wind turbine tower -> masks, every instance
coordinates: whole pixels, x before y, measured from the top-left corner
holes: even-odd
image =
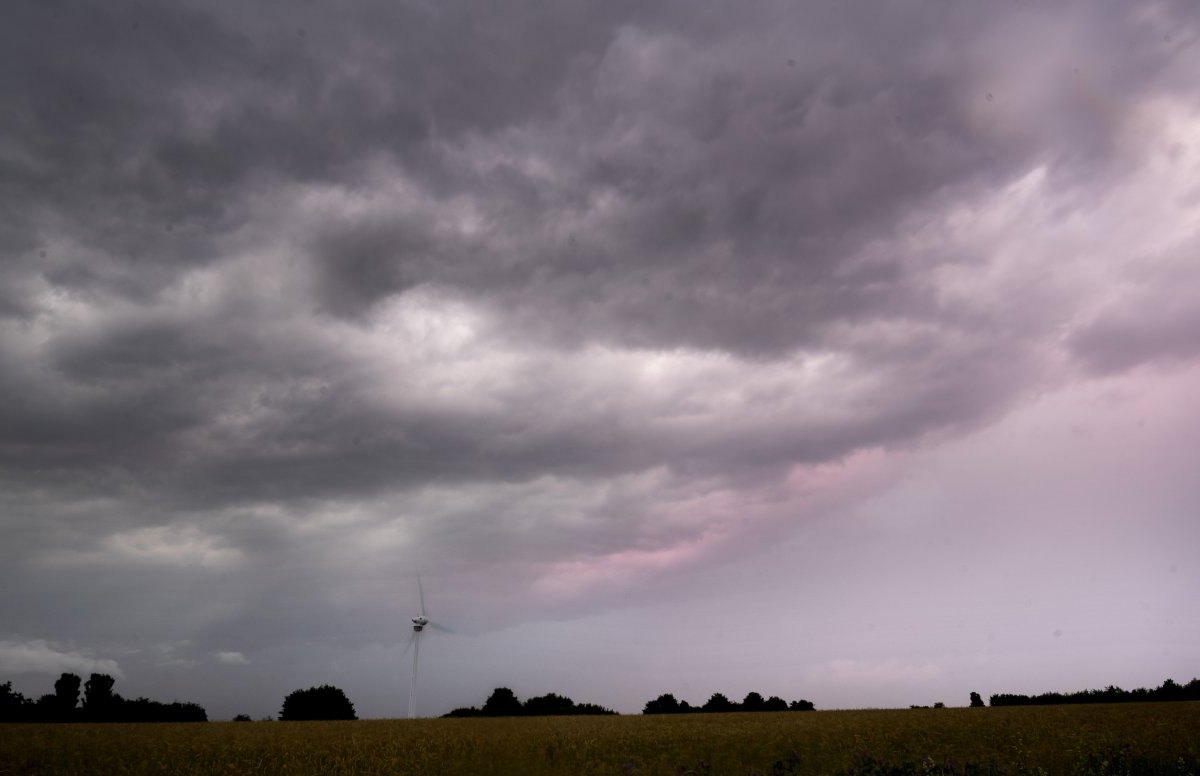
[[[413,659],[410,683],[408,710],[409,718],[416,718],[416,694],[421,636],[426,627],[449,633],[449,630],[431,621],[427,615],[420,575],[417,574],[417,583],[420,602],[420,612],[418,616],[411,618],[412,627],[413,631],[407,643],[404,654],[411,648],[413,652]]]

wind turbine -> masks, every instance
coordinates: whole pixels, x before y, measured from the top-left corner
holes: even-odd
[[[420,615],[411,618],[413,631],[406,645],[402,658],[406,655],[409,649],[413,649],[413,662],[410,682],[409,703],[409,718],[416,718],[416,692],[420,637],[426,626],[435,630],[450,633],[448,629],[430,620],[427,615],[420,575],[417,574],[417,583],[420,601]]]

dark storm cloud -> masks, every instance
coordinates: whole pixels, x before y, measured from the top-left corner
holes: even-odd
[[[15,121],[8,138],[3,194],[8,214],[7,252],[25,252],[41,245],[45,236],[66,232],[119,253],[119,261],[150,260],[146,270],[154,275],[153,261],[191,254],[169,230],[191,226],[213,229],[229,218],[220,189],[236,182],[217,166],[191,167],[172,159],[169,147],[180,142],[188,131],[185,112],[189,89],[202,101],[205,91],[212,95],[239,70],[248,69],[247,50],[236,37],[206,19],[180,9],[144,8],[118,3],[101,6],[86,3],[22,4],[12,10],[4,31],[4,89]]]
[[[558,6],[528,16],[449,4],[435,8],[367,4],[345,15],[321,7],[284,15],[271,9],[22,4],[7,29],[5,72],[18,124],[7,145],[8,250],[17,258],[8,288],[28,286],[33,275],[54,289],[104,300],[154,293],[180,278],[191,262],[225,262],[254,205],[282,182],[361,189],[382,202],[365,214],[315,213],[314,222],[295,225],[311,236],[294,247],[310,258],[315,311],[358,322],[380,303],[422,285],[489,307],[508,336],[661,349],[694,347],[768,358],[799,350],[839,349],[838,331],[867,323],[956,328],[955,336],[1009,349],[989,320],[954,319],[924,275],[946,258],[880,247],[949,200],[972,201],[1036,162],[1069,164],[1079,153],[1102,167],[1110,142],[1080,142],[1071,122],[1106,117],[1061,106],[1065,124],[1038,121],[1050,136],[1021,132],[1019,111],[1001,85],[987,86],[987,48],[999,34],[1036,27],[1040,19],[1087,39],[1069,52],[1087,69],[1120,40],[1135,53],[1110,67],[1092,87],[1119,106],[1157,74],[1164,53],[1151,31],[1182,28],[1165,15],[1155,26],[1131,22],[1133,11],[1107,16],[1055,9],[972,14],[926,3],[869,12],[855,4],[797,13],[780,5],[729,16],[720,4],[678,15],[668,6],[625,16]],[[377,411],[356,401],[355,377],[316,378],[349,362],[321,346],[256,337],[257,314],[139,320],[51,335],[49,367],[66,386],[88,384],[86,395],[38,393],[34,377],[13,389],[28,405],[12,405],[10,425],[21,445],[37,447],[37,428],[85,459],[103,439],[105,449],[181,452],[189,433],[242,393],[265,389],[274,420],[262,420],[261,439],[321,451],[301,457],[319,470],[361,462],[359,430],[377,427]],[[994,400],[972,383],[938,377],[963,353],[935,336],[922,346],[931,361],[904,383],[930,389],[912,399],[929,414],[897,401],[912,433],[986,413]],[[388,417],[416,449],[457,462],[507,420],[455,429],[454,411],[405,419]],[[593,428],[545,439],[546,459],[563,461],[560,448],[594,461]],[[873,433],[852,434],[854,442],[783,444],[784,458],[837,457]],[[393,164],[415,194],[390,202],[386,191],[371,191],[379,163]],[[406,445],[367,442],[365,460],[405,459]],[[471,232],[437,221],[458,206],[471,210]],[[74,256],[38,249],[51,234],[81,246]],[[31,302],[11,294],[7,309],[28,318]],[[1089,122],[1090,131],[1111,134],[1116,119]],[[997,133],[987,122],[1016,122],[1017,130]],[[628,459],[621,443],[600,457]]]
[[[119,2],[102,4],[67,2],[53,4],[23,3],[11,10],[3,33],[4,91],[11,117],[3,153],[4,248],[14,257],[46,248],[46,237],[67,235],[107,254],[114,267],[53,269],[57,258],[51,248],[47,280],[72,289],[104,285],[126,294],[153,293],[184,268],[178,262],[212,261],[220,258],[219,238],[244,223],[255,190],[284,181],[354,181],[377,158],[418,156],[432,129],[443,139],[468,131],[491,131],[540,109],[574,55],[604,43],[607,28],[559,3],[526,17],[446,3],[433,12],[418,5],[365,3],[352,10],[257,6],[253,9],[148,5]],[[529,34],[537,34],[544,45],[526,46]]]
[[[1067,165],[1082,152],[1102,168],[1110,143],[1077,143],[1077,133],[1026,115],[986,72],[997,35],[1037,27],[1082,28],[1087,45],[1068,49],[1076,65],[1096,66],[1104,47],[1120,40],[1136,52],[1104,75],[1105,100],[1115,105],[1155,76],[1160,41],[1126,12],[1106,18],[1074,11],[969,14],[926,3],[867,13],[857,6],[817,7],[809,15],[770,5],[730,18],[719,5],[677,17],[668,6],[623,17],[618,7],[598,16],[567,8],[524,16],[471,8],[364,5],[345,17],[320,7],[285,16],[265,8],[150,8],[119,4],[23,5],[8,29],[9,80],[20,122],[8,148],[19,173],[9,184],[13,289],[37,282],[98,305],[94,323],[50,329],[40,369],[10,373],[9,460],[16,469],[87,466],[97,456],[127,470],[166,465],[161,478],[204,499],[331,496],[440,476],[526,478],[546,467],[587,476],[640,469],[664,461],[710,468],[835,459],[858,447],[894,443],[992,415],[1019,391],[1020,378],[995,379],[990,364],[1025,360],[1015,332],[947,305],[927,275],[951,257],[901,248],[905,230],[953,200],[972,202],[1037,162]],[[621,418],[656,408],[615,408],[528,434],[525,414],[466,416],[458,406],[384,409],[366,396],[376,378],[330,338],[304,341],[310,311],[364,327],[382,302],[424,286],[490,309],[501,349],[519,338],[569,349],[582,345],[712,349],[761,361],[796,352],[842,352],[864,373],[904,387],[827,429],[805,425],[750,440],[717,427],[698,435],[643,432]],[[277,185],[289,184],[361,193],[370,206],[286,216],[274,226],[300,236],[286,244],[313,280],[290,305],[179,312],[166,303],[152,314],[106,320],[105,301],[161,293],[196,261],[221,263],[267,236],[245,226]],[[563,374],[541,385],[535,376],[507,398],[513,407],[551,407],[573,379]],[[926,334],[879,349],[868,336],[846,337],[855,327],[921,329]],[[389,168],[406,183],[403,197],[379,185]],[[8,306],[20,318],[36,314],[19,293]],[[521,438],[497,459],[490,439]],[[75,244],[32,253],[49,236]],[[1049,128],[1050,137],[1021,131],[1022,122]],[[1094,131],[1111,133],[1115,120],[1095,122]],[[1086,114],[1066,104],[1064,122]]]
[[[482,233],[429,251],[423,228],[402,226],[403,212],[386,214],[389,231],[338,218],[314,253],[329,279],[328,304],[346,315],[351,299],[366,307],[424,281],[445,284],[494,302],[529,336],[553,334],[570,342],[602,340],[647,347],[684,345],[752,353],[778,352],[821,343],[826,325],[865,317],[940,318],[933,292],[921,279],[934,257],[887,255],[852,261],[869,243],[895,240],[930,208],[974,198],[1042,163],[1059,180],[1077,187],[1128,161],[1119,141],[1130,96],[1141,93],[1171,57],[1156,32],[1171,25],[1138,23],[1114,8],[1115,20],[1058,9],[1015,13],[1016,21],[980,14],[952,13],[930,6],[889,9],[864,16],[852,10],[817,15],[824,26],[814,26],[802,15],[759,9],[694,39],[664,25],[623,26],[600,59],[574,67],[552,110],[532,114],[525,127],[438,155],[440,202],[450,207],[448,193],[464,193],[483,221]],[[1032,95],[1007,90],[1000,77],[1011,37],[1037,31],[1049,27],[1033,43],[1044,83]],[[1103,51],[1118,44],[1135,52],[1116,64],[1104,61]],[[970,43],[988,41],[981,54]]]
[[[1163,274],[1140,284],[1110,269],[1123,258],[1072,236],[1129,187],[1158,151],[1140,140],[1160,128],[1158,103],[1194,107],[1195,11],[1186,3],[967,6],[957,3],[542,3],[518,7],[469,3],[20,3],[0,30],[0,86],[10,118],[0,142],[0,489],[8,560],[0,603],[20,654],[75,655],[36,639],[155,642],[190,661],[297,640],[362,642],[398,573],[427,551],[496,600],[543,577],[606,579],[700,557],[720,543],[814,513],[826,470],[865,451],[918,448],[990,423],[1053,383],[1063,351],[1097,373],[1194,355],[1195,317],[1170,271],[1186,252],[1162,254]],[[70,618],[22,602],[31,579],[38,600],[70,603]],[[1112,231],[1120,252],[1141,238],[1134,223]],[[1078,254],[1097,249],[1096,283]],[[109,615],[105,600],[131,602]]]

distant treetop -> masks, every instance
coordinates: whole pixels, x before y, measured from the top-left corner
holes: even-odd
[[[993,694],[989,700],[989,706],[1039,705],[1132,702],[1174,701],[1200,700],[1200,679],[1193,678],[1187,685],[1180,685],[1171,679],[1166,679],[1160,687],[1155,689],[1147,689],[1143,688],[1127,691],[1111,685],[1103,690],[1087,690],[1064,694],[1052,692],[1034,696],[1015,694]]]
[[[206,711],[197,704],[174,702],[167,704],[143,698],[126,699],[114,691],[115,679],[110,675],[92,673],[85,684],[76,674],[63,673],[54,684],[55,693],[43,695],[36,700],[28,699],[12,689],[11,682],[0,685],[0,722],[207,722]],[[80,701],[81,685],[83,689],[82,705]]]
[[[771,696],[765,699],[759,692],[749,692],[740,704],[734,702],[722,693],[714,693],[702,707],[692,707],[685,701],[678,701],[674,695],[669,693],[663,694],[645,704],[642,714],[670,714],[703,712],[708,713],[731,712],[764,712],[795,711],[810,711],[816,708],[811,701],[799,700],[789,703],[778,696]]]
[[[506,687],[495,688],[481,709],[470,707],[457,708],[445,715],[447,717],[468,717],[489,716],[498,717],[521,716],[611,715],[617,714],[613,710],[591,703],[577,703],[568,697],[553,693],[531,698],[522,703],[513,691]]]
[[[283,721],[320,720],[357,720],[354,707],[341,689],[326,684],[318,687],[294,691],[285,698],[278,718]]]

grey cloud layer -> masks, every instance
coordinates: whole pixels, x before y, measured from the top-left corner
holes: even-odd
[[[374,535],[403,556],[422,540],[468,567],[645,552],[698,541],[718,518],[674,523],[670,505],[725,493],[737,509],[800,468],[838,461],[858,451],[911,446],[990,421],[1076,366],[1099,373],[1198,353],[1194,308],[1173,279],[1195,237],[1169,245],[1138,294],[1104,304],[1071,290],[1081,258],[1067,256],[1058,286],[968,220],[985,213],[1019,232],[1021,185],[1054,201],[1058,222],[1089,218],[1158,152],[1140,142],[1146,106],[1163,99],[1194,107],[1196,13],[1186,2],[965,8],[953,3],[633,4],[538,3],[519,10],[466,3],[319,5],[25,3],[14,9],[0,33],[0,84],[14,122],[0,142],[0,360],[0,465],[9,553],[51,559],[68,576],[115,559],[143,569],[111,582],[122,593],[144,586],[162,562],[191,564],[191,577],[146,606],[170,609],[193,584],[220,600],[231,591],[204,574],[272,558],[272,569],[246,572],[277,593],[316,568],[304,592],[333,605],[320,580],[355,583],[325,552],[338,525]],[[221,651],[272,599],[265,593],[162,637],[213,634],[197,651]],[[71,628],[30,614],[20,624],[26,637],[70,637]],[[265,629],[296,635],[313,626],[289,603]],[[369,607],[347,606],[348,620],[368,621]],[[47,595],[68,595],[42,569]],[[339,620],[320,635],[356,630]],[[379,566],[366,588],[394,572]]]

